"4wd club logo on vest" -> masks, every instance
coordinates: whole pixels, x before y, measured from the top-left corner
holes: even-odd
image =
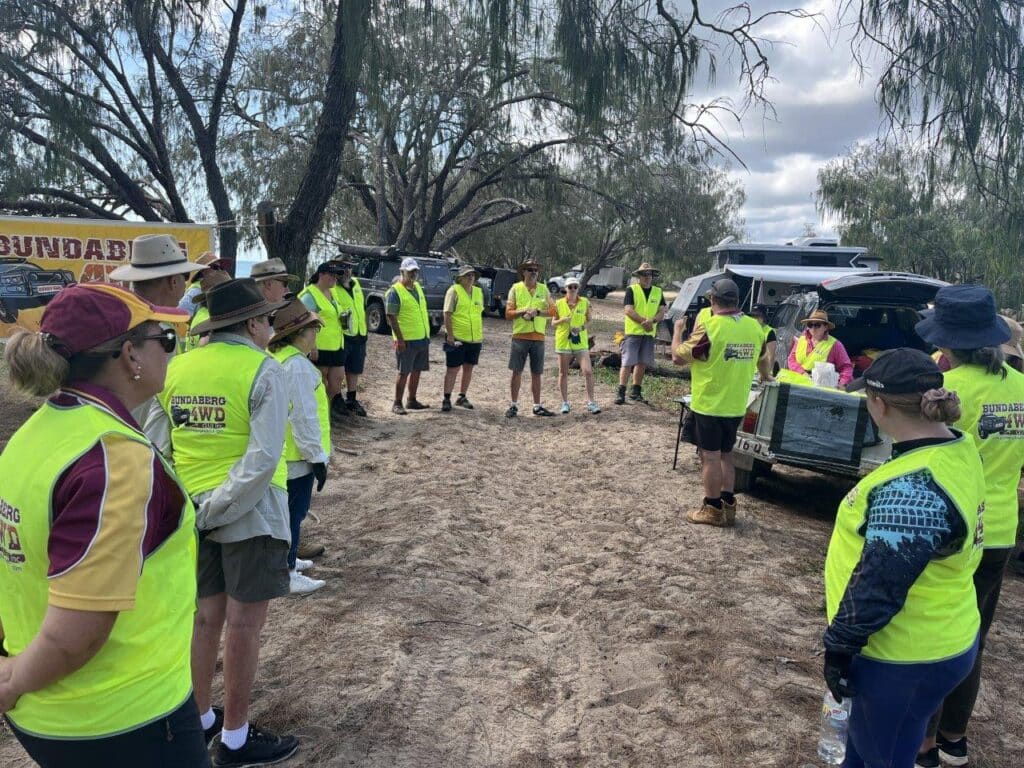
[[[80,282],[105,280],[108,273],[130,258],[131,252],[131,239],[101,238],[82,238],[70,236],[12,235],[0,234],[0,257],[14,257],[30,259],[62,260],[83,262],[78,278]],[[187,255],[189,249],[187,242],[179,241],[179,245]]]
[[[25,562],[25,556],[23,552],[18,531],[18,525],[20,521],[20,511],[2,499],[0,499],[0,558],[8,563],[16,569],[20,569],[21,565]]]
[[[182,409],[188,412],[188,421],[183,428],[195,431],[216,432],[224,430],[226,425],[226,412],[227,398],[220,396],[188,395],[175,395],[170,398],[171,409]]]
[[[754,359],[755,345],[751,343],[728,343],[725,348],[723,359],[727,361],[730,360],[741,360],[745,361]]]

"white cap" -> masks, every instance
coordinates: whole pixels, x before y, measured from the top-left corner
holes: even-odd
[[[578,286],[581,284],[579,278],[575,277],[570,277],[565,280],[564,286],[568,287],[570,285],[574,285]]]
[[[414,258],[410,257],[405,257],[402,261],[400,265],[400,271],[406,271],[419,270],[419,266],[417,262]]]

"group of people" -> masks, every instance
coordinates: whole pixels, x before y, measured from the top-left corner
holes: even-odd
[[[365,355],[366,328],[359,285],[343,260],[320,265],[298,299],[287,293],[293,278],[277,259],[258,264],[251,278],[233,280],[213,257],[190,262],[169,236],[137,238],[130,264],[111,274],[133,290],[101,282],[62,289],[46,308],[38,332],[17,331],[3,353],[16,387],[48,399],[11,438],[0,458],[0,709],[31,758],[46,768],[134,765],[209,766],[235,766],[271,765],[296,753],[299,739],[251,726],[249,706],[269,600],[324,586],[304,573],[315,567],[299,550],[301,524],[328,475],[331,415],[364,413],[355,394]],[[1017,526],[1016,490],[1024,460],[1024,361],[988,290],[971,285],[943,288],[916,333],[940,352],[949,370],[919,350],[902,348],[881,354],[847,389],[864,395],[871,419],[894,440],[893,459],[858,483],[839,508],[825,566],[826,616],[824,679],[836,698],[853,696],[846,768],[926,768],[967,762],[966,732],[978,691],[982,653]],[[755,374],[771,381],[774,334],[765,322],[740,311],[737,284],[721,278],[686,339],[682,319],[673,327],[672,360],[691,366],[696,439],[702,458],[703,501],[686,516],[691,523],[727,527],[738,522],[732,449]],[[546,324],[554,325],[564,407],[570,412],[565,377],[574,358],[585,375],[589,411],[598,413],[588,355],[590,307],[572,278],[556,302],[538,279],[540,264],[527,260],[508,296],[507,317],[512,320],[510,419],[516,417],[523,370],[529,361],[534,415],[552,415],[540,401]],[[415,259],[406,259],[385,303],[398,365],[394,410],[418,409],[419,374],[428,367],[429,319]],[[446,369],[441,410],[463,406],[483,341],[483,299],[473,268],[461,269],[444,305]],[[643,263],[624,299],[625,334],[617,402],[643,401],[642,382],[666,307],[652,266]],[[797,365],[833,359],[827,317],[808,317],[806,345],[794,345]],[[223,703],[213,704],[212,685],[223,643]],[[189,327],[184,349],[176,328]]]
[[[991,292],[980,286],[950,286],[939,290],[932,309],[915,326],[919,338],[936,348],[946,370],[921,350],[904,347],[882,352],[856,380],[842,343],[827,334],[833,327],[824,311],[805,319],[806,331],[789,354],[789,368],[809,376],[815,362],[833,362],[847,391],[864,397],[871,420],[894,441],[892,459],[860,481],[839,506],[826,560],[825,585],[828,627],[824,635],[824,680],[836,700],[853,697],[844,768],[931,768],[968,765],[967,729],[979,690],[983,651],[1018,528],[1017,493],[1024,461],[1024,368],[1018,325],[998,315]],[[705,497],[701,506],[687,515],[690,522],[724,527],[736,524],[732,447],[756,370],[764,380],[771,380],[766,325],[739,311],[737,286],[723,278],[710,288],[710,308],[700,313],[688,338],[684,340],[685,320],[676,322],[672,347],[673,361],[691,366],[696,441],[701,454]]]

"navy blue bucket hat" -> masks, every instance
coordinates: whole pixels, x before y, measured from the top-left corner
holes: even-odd
[[[922,340],[941,348],[963,350],[1000,346],[1011,338],[1010,326],[997,314],[995,300],[991,291],[984,286],[972,285],[954,285],[941,288],[935,296],[934,307],[914,328]]]

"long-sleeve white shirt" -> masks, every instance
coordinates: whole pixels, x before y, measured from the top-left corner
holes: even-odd
[[[288,478],[293,479],[310,474],[313,470],[311,463],[326,463],[329,459],[328,451],[322,446],[320,426],[315,395],[316,388],[321,385],[322,376],[315,366],[304,355],[294,355],[286,360],[283,365],[285,371],[289,398],[291,404],[288,419],[291,426],[293,439],[303,460],[288,462]]]

